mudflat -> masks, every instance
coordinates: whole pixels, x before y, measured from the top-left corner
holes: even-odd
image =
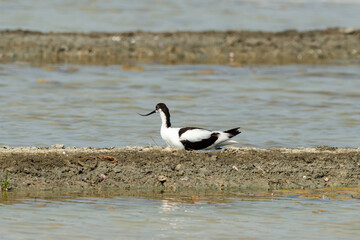
[[[48,33],[20,30],[6,30],[0,31],[0,63],[23,62],[28,62],[32,64],[57,64],[61,63],[105,65],[112,64],[133,64],[137,62],[168,64],[227,64],[235,66],[263,64],[323,64],[358,63],[360,59],[360,30],[354,29],[330,28],[332,29],[307,31],[301,32],[294,30],[279,32],[227,31],[185,32],[145,32],[137,31],[133,32],[105,33],[98,32],[92,33]]]
[[[220,151],[189,151],[157,147],[95,148],[85,148],[65,147],[61,145],[56,145],[48,148],[28,147],[15,148],[7,147],[0,148],[0,182],[4,179],[7,171],[8,175],[9,188],[13,190],[35,189],[40,190],[93,189],[119,188],[124,189],[147,189],[162,188],[171,190],[192,189],[252,189],[267,190],[290,189],[310,189],[332,187],[360,187],[360,148],[353,149],[325,147],[285,149],[280,148],[264,149],[231,147]]]

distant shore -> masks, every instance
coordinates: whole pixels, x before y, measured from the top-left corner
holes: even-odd
[[[360,62],[360,29],[346,29],[335,28],[331,29],[299,32],[294,30],[278,32],[227,31],[223,32],[216,31],[200,32],[141,32],[141,31],[121,33],[45,33],[22,30],[0,30],[0,63],[27,62],[33,64],[57,64],[64,63],[98,65],[121,64],[132,64],[136,62],[170,64],[216,64],[237,66],[263,64],[271,65],[296,64],[332,64],[339,63],[344,64]]]
[[[112,148],[106,149],[84,148],[68,148],[58,145],[47,148],[28,147],[20,148],[14,148],[6,147],[0,148],[0,182],[4,180],[7,171],[8,173],[9,190],[54,190],[75,189],[79,190],[116,188],[127,189],[153,189],[162,188],[170,190],[199,189],[205,190],[224,189],[254,189],[265,190],[292,189],[311,189],[331,187],[360,187],[360,149],[340,149],[327,147],[284,149],[230,148],[220,151],[188,151],[157,147]]]

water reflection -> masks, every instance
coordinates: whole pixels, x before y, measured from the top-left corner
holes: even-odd
[[[223,192],[219,191],[203,193],[196,193],[148,192],[143,197],[138,193],[129,191],[127,196],[126,191],[121,193],[112,191],[94,192],[85,194],[75,193],[68,195],[61,193],[30,193],[26,196],[16,193],[17,197],[10,196],[14,193],[7,193],[11,199],[0,201],[0,210],[2,214],[0,221],[0,230],[3,235],[15,239],[31,238],[42,239],[55,239],[59,237],[86,239],[101,239],[119,236],[124,239],[142,238],[151,236],[153,238],[255,238],[302,238],[311,236],[312,239],[332,238],[334,234],[344,239],[356,238],[360,233],[357,213],[360,209],[359,201],[353,199],[319,198],[315,194],[333,194],[346,197],[346,193],[359,195],[359,189],[325,189],[313,192],[305,190],[282,191],[270,193],[256,193]],[[311,194],[306,197],[300,197],[304,195]]]

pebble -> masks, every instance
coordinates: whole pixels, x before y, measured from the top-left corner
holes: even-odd
[[[186,176],[182,178],[179,179],[182,181],[188,181],[190,179]]]
[[[65,146],[62,144],[54,144],[56,145],[52,145],[51,148],[60,149],[65,149]]]
[[[175,168],[176,171],[179,171],[181,167],[181,164],[177,164]]]
[[[163,182],[162,183],[167,181],[167,178],[165,176],[161,175],[160,176],[159,175],[157,179],[159,182]]]
[[[204,176],[208,175],[209,170],[208,172],[207,168],[204,167],[199,169],[199,174]]]
[[[356,32],[356,29],[354,28],[342,28],[341,27],[340,32],[347,34],[351,34]]]

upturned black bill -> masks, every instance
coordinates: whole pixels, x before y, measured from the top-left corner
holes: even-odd
[[[143,115],[144,114],[140,114],[138,115],[144,116],[148,116],[152,114],[156,113],[156,110],[153,111],[147,114]]]

